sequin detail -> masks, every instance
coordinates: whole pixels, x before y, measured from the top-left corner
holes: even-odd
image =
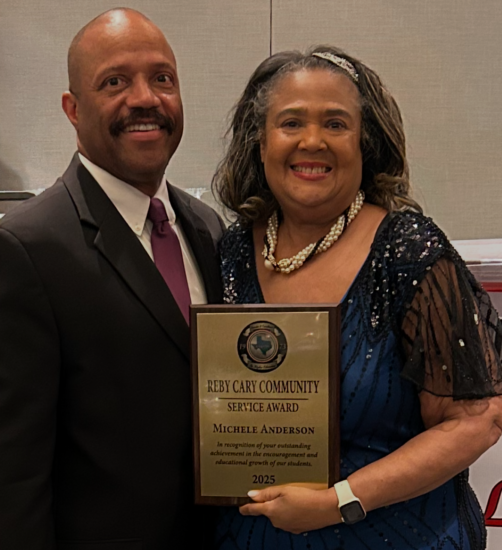
[[[428,218],[417,213],[406,212],[388,215],[379,228],[369,255],[342,304],[341,373],[341,478],[390,453],[424,429],[419,410],[417,388],[457,398],[476,398],[502,393],[500,358],[502,327],[488,297],[473,278],[440,229]],[[217,529],[217,547],[221,550],[289,550],[306,548],[306,541],[313,549],[381,550],[391,548],[402,550],[458,549],[469,550],[484,548],[486,535],[481,510],[468,484],[467,475],[462,474],[432,492],[414,499],[370,512],[366,520],[352,527],[342,524],[311,532],[307,536],[289,534],[274,528],[266,518],[242,518],[235,509],[221,509]],[[257,279],[251,230],[237,223],[225,234],[220,246],[225,297],[226,303],[259,303],[264,301]],[[447,323],[442,327],[445,317],[437,313],[447,311]],[[486,357],[497,358],[490,363]]]

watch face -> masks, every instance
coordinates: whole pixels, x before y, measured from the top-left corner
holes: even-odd
[[[340,512],[342,516],[344,523],[351,524],[357,523],[365,518],[366,514],[360,503],[357,501],[352,501],[340,507]]]

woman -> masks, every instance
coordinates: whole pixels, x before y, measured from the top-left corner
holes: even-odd
[[[444,235],[411,198],[402,121],[397,105],[374,71],[334,47],[318,47],[304,55],[297,52],[281,52],[264,61],[253,74],[235,110],[230,147],[212,182],[223,203],[238,215],[221,242],[222,267],[227,303],[340,303],[342,308],[341,455],[342,486],[317,491],[299,487],[273,487],[249,493],[254,502],[238,509],[220,509],[217,544],[220,549],[396,549],[475,550],[485,548],[485,530],[481,509],[468,483],[467,467],[500,438],[502,423],[501,324],[489,301]],[[339,508],[340,499],[352,501],[353,518],[342,508],[344,523]]]

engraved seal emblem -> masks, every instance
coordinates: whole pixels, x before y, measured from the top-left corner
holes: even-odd
[[[245,327],[239,336],[238,341],[238,354],[243,364],[249,369],[256,372],[269,372],[275,370],[281,365],[285,358],[287,353],[287,343],[286,338],[282,330],[276,325],[267,321],[256,321]]]

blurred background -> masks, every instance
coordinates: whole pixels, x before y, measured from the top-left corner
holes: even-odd
[[[216,165],[222,154],[227,116],[254,68],[271,53],[286,49],[304,49],[314,44],[329,43],[343,48],[376,70],[393,93],[403,112],[416,199],[452,239],[492,239],[501,237],[502,103],[499,98],[502,87],[502,11],[499,0],[423,0],[414,3],[397,0],[219,0],[130,0],[127,5],[145,13],[166,33],[178,60],[186,118],[184,138],[168,169],[168,180],[213,204],[209,186]],[[80,3],[66,0],[0,0],[0,191],[40,190],[50,186],[66,167],[75,149],[75,133],[60,108],[60,95],[67,88],[66,55],[70,40],[86,22],[117,3],[109,0],[89,0]],[[1,201],[3,211],[16,203]]]

